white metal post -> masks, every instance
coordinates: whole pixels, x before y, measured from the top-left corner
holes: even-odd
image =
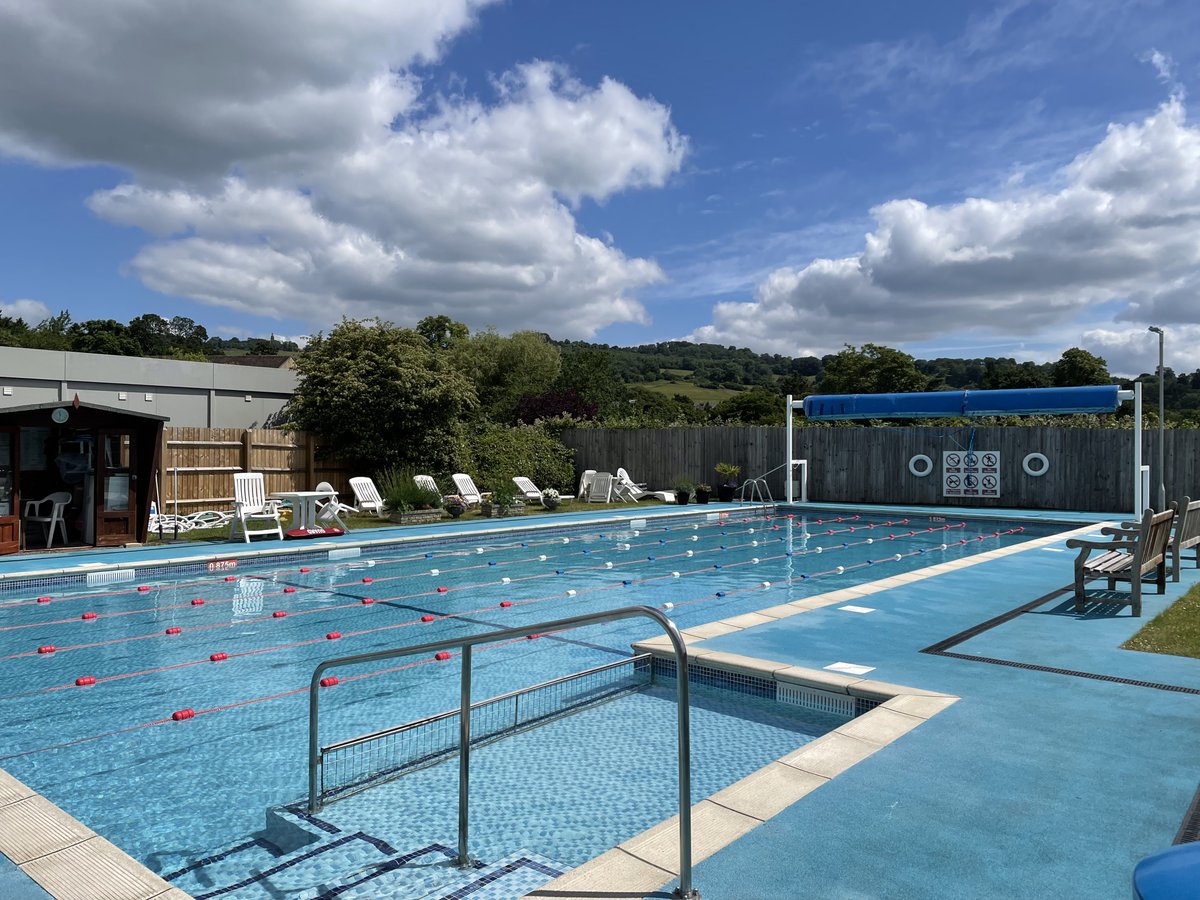
[[[1134,382],[1134,478],[1135,488],[1133,518],[1139,522],[1146,505],[1142,490],[1142,382]]]
[[[793,468],[793,436],[792,432],[793,422],[793,395],[786,395],[785,435],[786,448],[785,491],[785,499],[790,504],[794,501]]]

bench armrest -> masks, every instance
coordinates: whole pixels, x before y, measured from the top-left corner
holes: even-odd
[[[1111,550],[1125,550],[1132,551],[1136,549],[1137,541],[1099,541],[1083,539],[1068,539],[1065,546],[1069,549],[1078,549],[1106,551]]]

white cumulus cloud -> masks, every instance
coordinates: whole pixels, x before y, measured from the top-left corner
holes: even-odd
[[[9,301],[0,301],[0,314],[15,319],[21,319],[31,326],[35,325],[48,318],[52,315],[48,307],[41,301],[26,298]]]
[[[817,259],[800,268],[780,268],[758,284],[753,300],[716,304],[711,323],[696,330],[690,338],[783,353],[837,350],[842,344],[872,341],[894,345],[958,333],[991,334],[1017,338],[1061,334],[1064,348],[1081,341],[1086,330],[1098,351],[1106,347],[1094,326],[1099,303],[1114,311],[1110,319],[1144,332],[1146,324],[1176,325],[1181,339],[1200,325],[1200,129],[1187,123],[1182,97],[1175,95],[1141,123],[1111,125],[1104,139],[1059,171],[1054,183],[999,199],[975,198],[934,207],[914,199],[896,199],[871,210],[876,224],[858,255],[837,259]]]
[[[557,65],[533,60],[494,78],[488,98],[429,95],[411,66],[435,59],[445,43],[470,24],[480,3],[469,0],[370,0],[332,6],[322,0],[278,0],[256,3],[114,0],[107,3],[67,2],[71,15],[30,0],[11,0],[0,9],[0,152],[54,166],[103,161],[131,173],[129,182],[91,196],[89,207],[107,221],[142,228],[154,238],[131,259],[130,269],[152,289],[231,310],[326,328],[343,315],[411,322],[432,312],[445,313],[476,327],[530,328],[583,338],[614,322],[646,322],[637,289],[665,278],[655,261],[627,257],[608,236],[592,237],[578,229],[573,211],[582,201],[602,202],[620,191],[663,186],[679,168],[688,147],[665,106],[608,77],[588,86]]]

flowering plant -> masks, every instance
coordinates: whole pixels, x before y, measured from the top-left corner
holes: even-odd
[[[449,495],[444,498],[443,503],[444,508],[453,516],[457,517],[463,513],[467,508],[467,502],[461,495]]]
[[[561,499],[560,493],[556,490],[551,488],[542,491],[542,505],[548,509],[553,509],[560,505]]]

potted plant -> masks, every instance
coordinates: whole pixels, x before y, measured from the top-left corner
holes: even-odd
[[[467,508],[467,504],[464,498],[459,495],[448,495],[444,500],[444,508],[452,518],[457,518],[464,514]]]
[[[484,499],[480,506],[480,514],[489,517],[500,517],[524,514],[524,502],[517,498],[517,491],[510,481],[501,481],[497,487],[493,489],[489,498]]]
[[[676,502],[680,505],[687,505],[689,501],[691,492],[693,488],[693,484],[690,479],[682,476],[675,479],[675,490]]]
[[[712,490],[711,485],[703,483],[697,483],[695,486],[695,499],[698,504],[707,504],[710,499]]]
[[[548,510],[554,510],[561,504],[561,494],[556,490],[551,488],[543,490],[541,500],[542,506]]]
[[[717,464],[713,469],[721,478],[717,485],[718,499],[722,502],[731,502],[734,496],[734,492],[737,486],[737,477],[742,470],[740,466],[722,462]]]

